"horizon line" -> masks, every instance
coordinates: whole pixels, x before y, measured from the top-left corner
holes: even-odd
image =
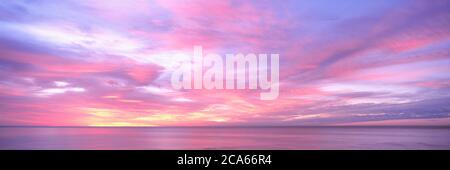
[[[232,125],[208,126],[63,126],[41,125],[0,125],[0,128],[334,128],[357,127],[364,127],[371,128],[369,127],[384,128],[440,128],[450,128],[450,125],[235,125],[237,126]]]

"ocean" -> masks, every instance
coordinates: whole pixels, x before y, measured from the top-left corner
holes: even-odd
[[[285,150],[323,150],[338,149],[351,150],[368,149],[372,150],[385,149],[404,149],[408,150],[425,149],[450,149],[450,127],[0,127],[0,149],[7,150],[53,150],[57,149],[70,150],[107,150],[111,149],[118,150],[168,150],[209,149],[213,150],[217,149],[232,150],[240,149]]]

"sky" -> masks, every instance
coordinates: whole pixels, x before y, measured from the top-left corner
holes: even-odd
[[[348,125],[450,125],[450,0],[381,0],[377,1],[351,0],[278,1],[262,0],[237,1],[231,0],[196,0],[192,1],[152,0],[134,0],[126,3],[120,0],[68,0],[64,1],[50,0],[0,0],[0,126],[211,126]],[[176,57],[176,53],[191,54],[195,45],[202,45],[204,52],[223,53],[278,53],[280,57],[280,94],[276,100],[264,101],[258,98],[260,91],[250,90],[208,90],[202,89],[176,90],[171,87],[170,75],[185,58]]]

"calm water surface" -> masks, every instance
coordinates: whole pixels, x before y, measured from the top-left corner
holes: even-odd
[[[161,127],[139,128],[102,128],[80,127],[0,127],[0,149],[450,149],[450,128],[422,127],[261,127],[257,128],[227,127]]]

